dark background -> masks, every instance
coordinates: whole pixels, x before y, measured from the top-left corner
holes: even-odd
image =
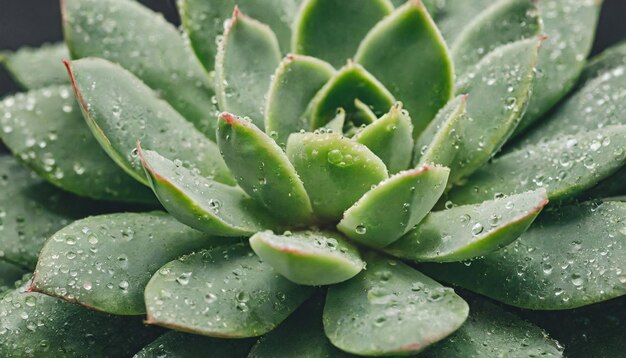
[[[46,42],[54,42],[62,40],[62,32],[60,23],[59,0],[0,0],[0,50],[14,50],[24,45],[37,46]],[[609,46],[621,40],[626,40],[626,0],[605,0],[593,53],[597,53]],[[167,19],[178,25],[179,19],[176,11],[175,0],[140,0],[153,9],[164,13]],[[0,98],[18,89],[5,72],[0,69]]]

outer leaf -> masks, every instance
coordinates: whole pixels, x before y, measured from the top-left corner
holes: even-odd
[[[525,232],[548,202],[544,188],[535,191],[501,198],[475,205],[454,207],[444,211],[431,213],[412,231],[388,247],[386,251],[395,256],[416,261],[450,262],[467,260],[484,255],[497,250],[510,244]]]
[[[2,317],[0,324],[0,357],[48,357],[55,358],[96,356],[101,357],[122,357],[131,355],[156,337],[160,331],[144,328],[141,319],[107,315],[99,312],[91,311],[79,306],[38,293],[24,293],[23,288],[11,291],[0,299],[0,313]]]
[[[220,43],[216,60],[215,84],[219,106],[221,110],[231,112],[243,116],[249,116],[259,128],[264,128],[263,120],[265,112],[265,97],[271,83],[271,77],[280,62],[281,55],[277,39],[269,27],[241,14],[236,7],[223,39]]]
[[[217,40],[224,30],[224,24],[230,17],[236,4],[243,12],[260,21],[270,26],[277,37],[281,47],[285,51],[290,48],[291,34],[291,25],[302,0],[267,0],[263,1],[253,0],[183,0],[178,2],[178,6],[183,28],[188,35],[192,46],[198,57],[208,71],[213,71],[217,49]]]
[[[0,119],[3,130],[2,139],[12,152],[43,178],[61,188],[79,195],[99,199],[135,202],[154,202],[154,197],[150,190],[131,178],[109,158],[92,135],[86,124],[69,86],[53,86],[6,98],[0,104],[0,113],[5,113]]]
[[[294,27],[292,42],[292,52],[308,55],[322,59],[337,67],[343,65],[347,59],[352,57],[363,38],[373,26],[393,11],[393,5],[387,0],[372,0],[364,2],[324,0],[305,0],[299,11]]]
[[[65,39],[73,58],[98,57],[120,64],[156,91],[201,132],[213,139],[215,131],[215,108],[210,104],[213,93],[208,76],[176,28],[159,15],[135,1],[119,0],[62,0],[62,9]]]
[[[460,34],[451,47],[451,51],[457,75],[466,73],[467,70],[472,68],[484,55],[505,44],[528,38],[539,36],[542,30],[542,22],[536,5],[533,0],[504,0],[497,1],[469,23]]]
[[[347,352],[362,355],[405,355],[418,353],[428,346],[446,337],[462,325],[468,314],[468,305],[450,288],[445,288],[419,272],[400,262],[372,255],[367,258],[368,268],[354,279],[329,288],[323,317],[325,333],[335,346]]]
[[[626,66],[626,42],[622,42],[609,48],[588,62],[579,80],[579,84],[585,84],[590,80],[597,78],[617,68]]]
[[[445,189],[449,173],[449,168],[424,166],[413,170],[401,172],[382,182],[375,188],[366,193],[351,207],[345,211],[343,218],[336,227],[342,232],[352,239],[362,244],[376,248],[382,248],[394,242],[420,222],[436,204]]]
[[[373,28],[360,45],[355,58],[356,62],[360,63],[382,82],[405,106],[411,115],[414,127],[414,137],[421,133],[438,111],[451,97],[453,89],[453,67],[444,41],[423,4],[418,0],[411,0]],[[415,60],[415,54],[420,54],[419,62]]]
[[[222,113],[219,118],[217,133],[217,142],[223,157],[230,169],[244,191],[258,202],[262,204],[270,211],[285,222],[297,225],[302,225],[311,220],[313,212],[308,195],[301,180],[283,150],[267,135],[250,122],[227,113]]]
[[[603,179],[609,176],[626,164],[626,153],[624,149],[626,138],[626,126],[610,126],[605,128],[562,138],[521,149],[501,156],[475,173],[464,186],[453,189],[449,194],[449,199],[456,204],[475,203],[506,194],[520,193],[542,187],[546,188],[550,200],[562,200],[573,196],[595,185]]]
[[[516,130],[516,135],[538,119],[556,104],[575,84],[584,67],[586,58],[592,47],[596,26],[602,1],[552,0],[546,0],[537,2],[544,25],[544,31],[547,37],[540,55],[537,69],[538,73],[536,82],[534,86],[533,95],[526,114]]]
[[[390,173],[394,174],[408,168],[410,164],[413,151],[413,141],[412,134],[413,130],[411,119],[406,111],[402,109],[402,103],[396,103],[387,114],[366,127],[361,131],[357,133],[353,139],[366,146],[384,162]]]
[[[494,0],[475,0],[471,1],[461,0],[447,0],[444,2],[438,2],[437,16],[435,17],[437,25],[446,41],[446,43],[451,44],[455,42],[456,38],[463,33],[463,29],[467,26],[487,8],[493,4]]]
[[[129,315],[146,313],[143,298],[143,291],[151,276],[164,264],[187,253],[214,245],[220,241],[179,223],[175,218],[160,212],[138,214],[125,213],[91,217],[74,223],[55,233],[42,249],[34,276],[31,290],[62,298],[85,306],[89,308],[113,314]]]
[[[325,126],[329,121],[333,119],[338,108],[344,108],[348,115],[348,120],[355,121],[354,114],[357,110],[355,103],[355,98],[372,107],[374,112],[378,116],[387,112],[395,101],[393,95],[375,78],[362,67],[359,65],[349,61],[347,65],[337,72],[320,90],[311,101],[308,108],[307,113],[313,129]]]
[[[46,44],[38,48],[24,48],[12,53],[0,53],[0,63],[4,66],[15,81],[20,84],[23,89],[35,89],[54,85],[70,83],[69,82],[61,61],[70,57],[68,50],[65,44],[60,43],[58,44]]]
[[[271,266],[279,273],[291,281],[298,284],[316,286],[333,284],[345,281],[355,276],[366,266],[361,259],[358,249],[342,236],[332,232],[315,232],[311,231],[291,233],[287,232],[282,235],[277,235],[270,231],[256,233],[250,240],[250,245],[257,255]]]
[[[155,93],[130,73],[112,63],[98,59],[86,59],[66,63],[85,118],[93,134],[110,157],[129,174],[142,183],[147,184],[147,179],[136,154],[136,144],[139,140],[145,148],[159,151],[168,157],[180,160],[187,166],[197,169],[202,175],[211,177],[218,181],[230,184],[234,182],[223,161],[215,144],[206,138]]]
[[[533,309],[570,309],[618,297],[626,293],[625,264],[626,246],[623,233],[626,214],[626,203],[616,202],[578,204],[547,210],[523,236],[510,246],[474,261],[469,266],[460,263],[426,265],[422,268],[435,277],[458,285],[514,306]]]
[[[295,285],[276,273],[270,266],[264,263],[256,257],[247,245],[235,245],[199,252],[168,263],[150,281],[146,289],[146,304],[148,311],[148,323],[155,324],[203,335],[227,338],[238,338],[258,336],[272,330],[289,315],[313,293],[313,289]]]
[[[387,178],[387,173],[384,163],[365,146],[336,134],[291,134],[287,146],[287,154],[300,176],[309,195],[315,213],[321,220],[330,221],[339,219],[344,211],[354,203],[374,185]]]
[[[422,0],[423,3],[431,15],[435,16],[437,13],[439,9],[440,5],[437,0]],[[409,0],[390,0],[395,7],[399,7],[403,5],[408,1],[411,1]]]
[[[0,260],[0,297],[6,292],[10,290],[15,288],[15,283],[22,278],[22,276],[27,273],[24,269],[8,262]]]
[[[200,176],[195,172],[187,169],[153,151],[144,151],[138,150],[153,190],[162,204],[169,213],[181,222],[201,231],[214,235],[225,236],[242,236],[251,235],[260,230],[276,227],[272,219],[268,217],[263,208],[258,205],[238,187],[230,187]]]
[[[219,339],[173,331],[171,331],[162,335],[135,354],[133,358],[162,358],[166,357],[187,358],[194,358],[209,355],[219,357],[246,358],[253,342],[249,340],[235,340]]]
[[[265,129],[283,148],[286,144],[289,134],[311,129],[311,125],[305,114],[309,102],[322,87],[333,75],[336,71],[328,64],[320,60],[310,57],[298,55],[288,55],[281,63],[275,73],[268,95],[265,117]]]

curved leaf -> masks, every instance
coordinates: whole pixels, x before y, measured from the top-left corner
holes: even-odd
[[[456,204],[475,203],[506,194],[520,193],[542,187],[546,189],[550,200],[562,200],[573,196],[595,185],[603,179],[608,177],[626,164],[626,125],[621,126],[613,126],[572,136],[568,136],[533,146],[529,146],[502,156],[480,169],[469,178],[464,186],[452,189],[447,197]]]
[[[181,160],[185,165],[197,169],[203,175],[231,185],[234,181],[220,155],[217,146],[198,131],[154,92],[130,73],[118,66],[101,59],[84,59],[66,63],[84,116],[93,134],[110,157],[129,174],[142,183],[147,185],[148,181],[136,155],[136,142],[141,141],[144,148],[159,151],[169,157]]]
[[[339,234],[331,232],[318,232],[310,231],[293,233],[287,232],[282,235],[275,234],[270,231],[256,233],[250,240],[250,245],[257,255],[271,266],[279,273],[291,281],[298,284],[316,286],[333,284],[345,281],[355,276],[366,266],[361,259],[358,249]]]
[[[468,265],[460,263],[423,265],[422,269],[433,276],[514,306],[532,309],[557,310],[574,308],[606,300],[626,294],[626,259],[626,242],[624,232],[626,212],[626,203],[616,202],[578,204],[546,210],[523,236],[510,246],[473,261]]]
[[[162,335],[133,356],[133,358],[163,358],[167,357],[186,358],[194,358],[204,356],[208,353],[215,357],[246,358],[253,342],[249,340],[237,340],[219,339],[173,331],[171,331]]]
[[[271,78],[282,58],[277,40],[270,28],[242,14],[236,7],[232,18],[220,44],[216,58],[215,83],[218,104],[220,109],[242,116],[250,117],[259,128],[264,129],[265,98],[271,83]]]
[[[343,133],[343,129],[346,123],[346,111],[342,108],[338,108],[335,117],[325,125],[324,129],[320,129],[320,131],[326,129],[327,133]],[[356,100],[354,104],[358,106]]]
[[[290,136],[287,145],[287,155],[303,182],[310,199],[315,213],[320,220],[333,221],[341,218],[343,211],[353,204],[374,185],[389,177],[384,163],[365,146],[343,137],[338,134],[319,134],[309,133],[303,134],[297,133]]]
[[[449,168],[424,166],[413,170],[401,172],[382,182],[362,196],[354,205],[344,212],[343,218],[337,226],[338,230],[357,242],[375,248],[382,248],[394,242],[420,222],[436,204],[445,189],[449,173]]]
[[[10,149],[14,155],[49,182],[63,189],[79,195],[99,199],[132,202],[154,202],[154,197],[150,190],[130,177],[109,158],[92,135],[86,124],[69,86],[55,86],[31,91],[27,93],[5,98],[0,104],[0,113],[4,113],[0,120],[3,129],[2,140]]]
[[[463,29],[484,11],[494,3],[494,0],[475,0],[471,1],[461,0],[447,0],[443,2],[437,0],[437,15],[435,18],[437,26],[448,44],[453,44],[458,36],[463,33]]]
[[[70,55],[66,45],[62,43],[56,44],[45,44],[38,48],[22,48],[15,52],[4,52],[0,53],[0,64],[4,65],[11,77],[24,89],[34,89],[46,87],[54,85],[68,84],[69,80],[62,64],[62,60],[69,59]]]
[[[412,134],[413,130],[411,119],[406,111],[402,109],[402,103],[396,103],[387,114],[372,123],[356,134],[353,138],[357,142],[365,145],[376,155],[383,161],[391,174],[397,173],[408,168],[410,164],[413,151],[413,139]]]
[[[547,203],[546,190],[540,189],[535,191],[504,197],[474,205],[454,207],[443,211],[431,213],[412,231],[385,249],[385,251],[395,256],[419,262],[431,261],[438,262],[450,262],[467,260],[484,255],[497,250],[510,244],[524,233],[533,222]]]
[[[62,298],[68,301],[78,303],[92,309],[120,315],[134,315],[146,313],[142,293],[151,276],[164,264],[187,253],[219,243],[216,239],[185,226],[172,217],[160,212],[136,214],[126,213],[97,216],[77,221],[54,234],[47,242],[40,254],[32,285],[31,290]]]
[[[329,64],[315,58],[298,55],[287,55],[280,64],[274,75],[268,95],[265,117],[265,130],[283,148],[286,144],[289,134],[311,129],[311,125],[305,114],[308,105],[314,96],[333,75],[335,71]]]
[[[313,213],[309,198],[302,182],[283,150],[267,135],[250,122],[228,113],[222,113],[218,119],[217,142],[223,157],[242,189],[255,200],[263,205],[276,216],[280,218],[287,223],[302,225],[310,221]]]
[[[362,67],[350,60],[348,64],[338,71],[319,91],[311,101],[307,110],[307,114],[313,129],[323,127],[331,120],[335,117],[338,108],[342,108],[347,112],[347,121],[355,121],[354,114],[357,110],[355,103],[355,98],[371,107],[377,116],[386,113],[395,101],[393,95],[375,78]]]
[[[579,79],[578,83],[585,85],[588,81],[599,77],[606,74],[607,72],[615,70],[617,68],[626,66],[626,42],[622,42],[618,44],[610,47],[589,61]]]
[[[378,117],[371,107],[363,102],[357,98],[354,102],[355,109],[355,113],[353,115],[353,122],[367,124],[367,125],[371,124],[376,121]]]
[[[148,315],[147,322],[198,334],[226,338],[241,338],[258,336],[270,331],[286,318],[313,293],[313,289],[295,285],[278,274],[268,265],[259,260],[247,245],[239,244],[228,247],[217,248],[192,254],[166,264],[150,281],[145,292]]]
[[[355,57],[355,61],[361,64],[377,78],[403,103],[413,119],[413,133],[416,138],[451,97],[453,89],[453,66],[444,41],[430,16],[421,1],[411,0],[375,26],[362,41]],[[415,60],[416,54],[420,54],[419,61]]]
[[[215,127],[215,108],[211,103],[213,92],[208,76],[177,29],[160,15],[153,12],[138,2],[123,0],[62,0],[62,11],[65,39],[73,58],[100,57],[119,64],[139,78],[148,86],[155,90],[201,132],[209,137],[214,139]]]
[[[328,337],[335,346],[347,352],[362,355],[405,355],[418,353],[430,345],[444,338],[459,328],[468,316],[468,305],[450,288],[446,288],[403,263],[372,255],[367,258],[368,268],[354,279],[332,286],[328,290],[323,316],[324,328]]]
[[[242,236],[251,235],[260,230],[276,227],[273,221],[266,213],[264,209],[258,205],[238,187],[231,187],[200,176],[195,172],[183,167],[179,162],[173,162],[154,151],[143,151],[139,147],[139,154],[153,190],[160,201],[168,212],[181,222],[196,229],[213,235],[226,236]]]

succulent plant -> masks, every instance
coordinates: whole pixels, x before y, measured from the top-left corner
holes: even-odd
[[[562,356],[564,347],[540,327],[564,344],[567,356],[617,356],[626,331],[623,297],[626,293],[626,211],[624,179],[626,163],[626,46],[617,46],[588,62],[601,0],[344,1],[334,0],[179,0],[183,33],[141,4],[128,0],[61,0],[65,43],[3,54],[2,61],[26,92],[5,98],[0,105],[1,139],[17,159],[0,157],[0,232],[0,356],[95,356],[178,357],[207,355],[225,357],[303,357],[416,355],[430,357],[517,357]],[[554,322],[571,322],[567,329]]]

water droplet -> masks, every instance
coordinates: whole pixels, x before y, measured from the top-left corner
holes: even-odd
[[[119,288],[125,291],[128,289],[129,285],[128,281],[124,280],[120,282],[118,286],[119,286]]]
[[[358,224],[355,230],[357,234],[362,235],[366,234],[367,230],[365,226],[362,224],[359,225]]]
[[[584,280],[582,276],[579,274],[575,273],[571,275],[571,281],[574,286],[582,286],[584,282]]]
[[[484,228],[482,224],[480,223],[476,223],[472,228],[472,234],[473,236],[477,236],[483,232]]]
[[[191,274],[191,272],[185,272],[187,273],[183,273],[176,278],[176,282],[180,283],[179,284],[184,286],[188,284],[190,280]]]

